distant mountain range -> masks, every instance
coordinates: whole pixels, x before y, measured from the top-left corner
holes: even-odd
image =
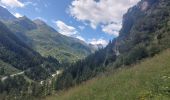
[[[21,40],[33,49],[38,52],[43,56],[46,57],[51,56],[57,59],[61,62],[66,63],[74,62],[85,57],[93,52],[94,52],[95,49],[91,46],[80,40],[75,38],[65,36],[59,33],[54,29],[41,20],[38,19],[33,21],[28,18],[25,16],[19,18],[15,18],[8,10],[2,7],[0,7],[0,20]]]

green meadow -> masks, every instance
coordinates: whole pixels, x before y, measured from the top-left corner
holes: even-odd
[[[135,65],[131,66],[127,66],[116,71],[109,71],[109,72],[99,76],[80,85],[72,88],[66,91],[59,92],[52,96],[46,98],[46,100],[170,100],[170,50],[167,50],[163,52],[155,56],[156,57],[146,59]]]

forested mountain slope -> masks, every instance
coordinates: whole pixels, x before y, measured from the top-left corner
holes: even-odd
[[[0,17],[0,19],[1,20],[5,23],[10,30],[24,42],[34,49],[36,51],[40,53],[41,55],[46,57],[51,56],[59,60],[60,62],[65,63],[69,63],[74,62],[85,57],[93,52],[94,52],[94,48],[91,47],[91,46],[80,40],[75,38],[65,36],[59,33],[54,29],[41,20],[37,19],[37,20],[32,21],[28,18],[25,16],[19,18],[15,18],[11,13],[4,8],[0,7],[0,12],[1,10],[6,13],[10,14],[10,16],[11,20],[7,19],[9,16],[9,15],[5,17],[7,18],[2,18]],[[0,15],[1,17],[5,16],[4,13],[0,13]]]
[[[97,77],[78,86],[76,86],[66,91],[60,92],[56,95],[50,96],[43,100],[169,100],[170,98],[170,91],[169,93],[170,87],[170,50],[166,50],[152,58],[149,58],[142,61],[142,62],[132,66],[127,66],[123,68],[117,69],[119,70],[114,71],[110,68],[108,72],[101,75]]]
[[[43,56],[49,56],[49,55],[54,57],[58,59],[62,62],[70,62],[68,63],[74,62],[85,57],[93,52],[93,47],[92,49],[89,45],[82,41],[75,38],[65,36],[59,33],[51,27],[47,25],[47,24],[40,20],[34,20],[34,24],[35,22],[37,26],[37,29],[36,29],[26,32],[27,37],[28,37],[34,40],[31,42],[36,45],[33,45],[36,51],[40,52]]]
[[[8,14],[6,15],[6,19],[1,18],[2,23],[0,23],[0,60],[3,66],[9,64],[8,68],[14,67],[22,71],[25,71],[25,75],[29,77],[31,81],[23,76],[10,77],[4,81],[0,81],[0,97],[4,98],[4,100],[12,100],[14,96],[19,100],[40,99],[57,92],[57,96],[51,98],[47,98],[47,100],[96,100],[114,100],[112,99],[121,100],[127,99],[131,100],[140,99],[151,99],[169,100],[169,85],[169,72],[170,74],[169,59],[170,53],[168,49],[170,48],[170,0],[141,0],[137,5],[129,9],[123,18],[123,26],[119,33],[119,36],[111,41],[109,43],[106,47],[100,49],[91,55],[92,50],[88,45],[81,41],[74,38],[67,37],[60,34],[41,20],[31,20],[25,16],[17,19],[13,19],[7,18],[12,15]],[[61,67],[65,67],[64,71],[60,71],[61,74],[56,74],[52,77],[50,77],[52,73],[55,73],[57,69],[62,65],[58,62],[66,63]],[[69,91],[60,95],[60,91],[68,90]],[[84,57],[89,54],[85,59],[77,60]],[[59,58],[59,62],[53,58]],[[87,80],[92,79],[91,82]],[[82,82],[84,86],[80,85]]]
[[[166,49],[170,47],[170,5],[170,1],[168,0],[142,0],[135,6],[129,9],[127,13],[124,15],[123,22],[123,26],[118,37],[114,39],[109,43],[107,47],[98,51],[92,55],[88,56],[85,60],[82,60],[74,64],[69,68],[63,72],[63,74],[59,77],[57,82],[56,83],[56,89],[62,89],[71,87],[89,79],[95,76],[109,67],[110,64],[114,69],[118,68],[122,66],[134,64],[142,59],[153,56],[161,51]]]
[[[1,22],[0,23],[0,60],[1,60],[6,63],[11,65],[16,68],[20,70],[25,71],[27,75],[31,78],[36,80],[43,79],[47,78],[50,74],[51,73],[55,71],[59,66],[59,64],[57,60],[56,61],[52,60],[54,58],[44,58],[38,53],[31,48],[23,42],[14,34]],[[48,68],[43,68],[46,67],[47,67],[48,65]],[[34,74],[37,73],[37,75]],[[42,65],[43,63],[43,67]],[[52,61],[54,62],[51,62]]]
[[[45,80],[50,77],[54,73],[55,73],[58,68],[59,70],[60,65],[58,61],[50,56],[46,58],[43,57],[38,53],[31,48],[21,40],[13,33],[1,22],[0,23],[0,99],[3,100],[13,100],[15,96],[16,100],[24,100],[21,98],[26,98],[30,100],[30,98],[25,97],[26,95],[31,97],[36,94],[35,93],[29,94],[31,93],[27,91],[33,91],[37,92],[38,91],[34,89],[36,88],[41,89],[42,87],[43,86],[39,85],[39,81]]]

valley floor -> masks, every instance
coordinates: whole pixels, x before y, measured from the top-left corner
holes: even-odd
[[[134,66],[129,68],[123,68],[119,70],[108,75],[103,75],[102,77],[98,77],[87,82],[82,84],[82,85],[75,87],[67,91],[61,92],[55,95],[46,98],[46,100],[170,100],[170,50],[168,50],[156,56],[153,58],[149,58]]]

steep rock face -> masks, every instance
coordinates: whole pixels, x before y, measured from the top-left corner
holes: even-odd
[[[118,37],[126,37],[130,33],[132,28],[137,22],[138,21],[147,15],[146,13],[148,12],[149,13],[152,8],[158,4],[159,0],[143,0],[141,1],[136,5],[128,10],[128,11],[123,17],[123,25],[121,30],[120,31],[120,36]]]
[[[163,10],[165,8],[162,8],[160,9],[161,3],[165,1],[161,0],[163,1],[155,0],[143,0],[140,2],[135,6],[129,9],[127,13],[124,16],[123,20],[123,24],[122,28],[120,32],[120,36],[116,39],[117,41],[117,48],[119,48],[119,51],[123,53],[124,52],[131,51],[129,50],[135,46],[135,45],[146,42],[152,41],[156,34],[152,34],[158,30],[157,28],[159,28],[159,23],[162,23],[167,19],[167,16],[163,16],[162,14],[169,13],[170,12],[166,12],[168,11]],[[160,11],[162,10],[164,11],[162,13],[158,11]],[[165,17],[166,19],[162,19],[161,17]],[[160,26],[163,27],[165,26]],[[166,7],[165,5],[164,7]]]
[[[170,48],[170,23],[169,25],[170,19],[170,1],[168,0],[142,0],[135,6],[129,9],[127,13],[124,15],[123,22],[123,26],[121,30],[120,31],[120,36],[115,39],[114,39],[112,47],[114,52],[117,56],[116,65],[119,61],[119,63],[124,64],[130,64],[138,60],[140,60],[146,57],[151,56],[165,49]],[[117,67],[122,66],[118,64]]]

